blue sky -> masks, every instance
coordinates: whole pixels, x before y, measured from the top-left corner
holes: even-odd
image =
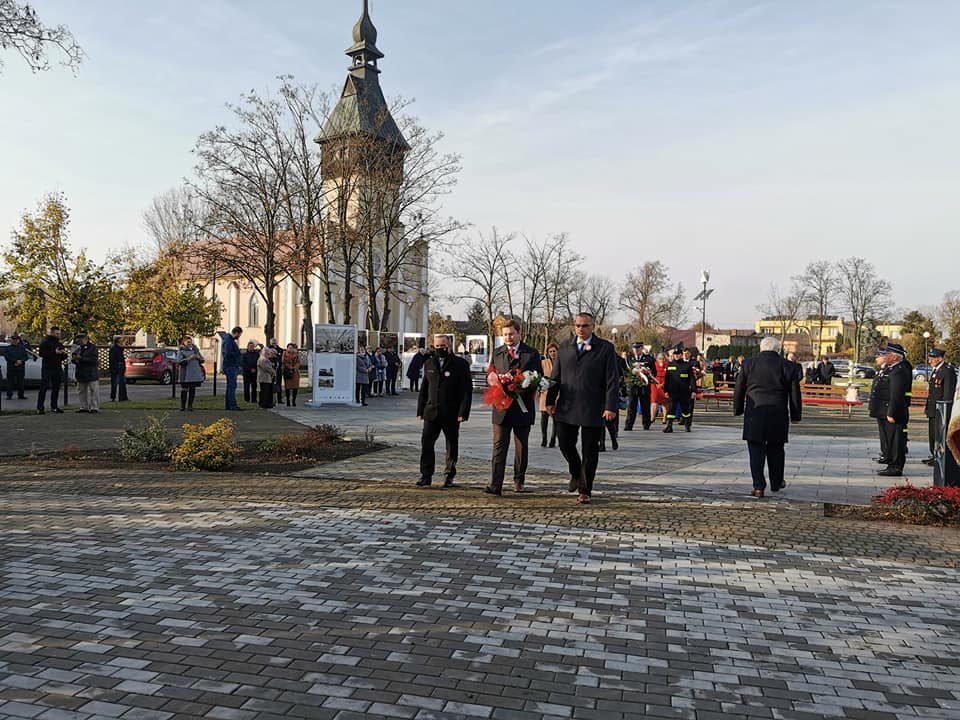
[[[959,285],[955,272],[960,203],[957,199],[960,113],[959,50],[960,4],[950,0],[757,2],[502,0],[371,0],[386,94],[416,98],[414,111],[428,127],[446,132],[445,149],[463,154],[464,172],[447,210],[478,229],[524,232],[536,238],[565,230],[584,257],[584,269],[620,279],[626,270],[647,260],[661,259],[695,293],[701,267],[711,269],[713,293],[707,319],[724,327],[751,325],[772,281],[783,285],[810,260],[866,255],[893,285],[898,307],[930,306]],[[0,229],[8,229],[49,190],[64,191],[73,209],[72,241],[100,257],[112,248],[145,241],[140,215],[151,199],[192,172],[191,148],[200,133],[230,119],[223,106],[247,90],[274,87],[280,74],[338,89],[345,75],[351,28],[359,14],[360,0],[210,1],[37,0],[33,3],[44,22],[67,24],[89,55],[76,77],[62,68],[34,76],[9,52],[0,82],[0,136],[3,146],[0,180]]]

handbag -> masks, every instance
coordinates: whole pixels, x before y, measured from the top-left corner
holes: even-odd
[[[284,367],[282,372],[283,378],[289,380],[294,378],[294,370],[291,368]]]

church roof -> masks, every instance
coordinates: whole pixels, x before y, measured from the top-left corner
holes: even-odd
[[[391,114],[379,83],[377,61],[384,56],[376,47],[377,31],[369,16],[367,0],[364,0],[361,18],[353,28],[353,45],[345,52],[353,60],[339,100],[316,141],[322,143],[340,137],[352,135],[364,135],[385,140],[406,151],[409,147]]]

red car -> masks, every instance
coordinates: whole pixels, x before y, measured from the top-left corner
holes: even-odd
[[[173,382],[177,352],[177,348],[147,348],[127,351],[126,364],[126,378],[128,383],[134,383],[139,380],[154,380],[163,385],[168,385]]]

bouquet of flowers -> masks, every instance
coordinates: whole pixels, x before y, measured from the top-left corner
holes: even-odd
[[[484,404],[490,405],[499,410],[507,410],[515,401],[523,412],[529,412],[521,395],[531,395],[538,390],[546,391],[552,383],[540,373],[533,371],[522,371],[518,368],[506,373],[500,374],[493,370],[487,376],[489,388],[485,391],[483,399]]]
[[[628,372],[624,377],[625,384],[643,387],[649,385],[655,385],[659,384],[653,372],[647,366],[640,364],[635,364],[629,368]]]

